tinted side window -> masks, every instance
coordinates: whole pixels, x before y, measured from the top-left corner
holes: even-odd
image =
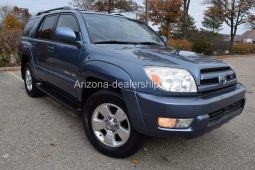
[[[27,37],[28,36],[29,36],[31,31],[36,24],[38,20],[38,18],[33,19],[29,20],[24,30],[24,32],[23,36]]]
[[[80,39],[80,29],[76,19],[73,15],[62,14],[64,15],[60,15],[57,25],[57,28],[62,27],[66,27],[70,28],[75,32],[77,40],[78,42]]]
[[[37,34],[37,37],[41,39],[51,39],[51,35],[54,28],[55,23],[57,16],[58,15],[52,15],[54,16],[50,16],[46,17],[41,25],[39,30]]]

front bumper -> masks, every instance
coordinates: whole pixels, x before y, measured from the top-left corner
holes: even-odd
[[[136,99],[133,99],[133,102],[127,102],[127,107],[133,124],[137,131],[143,134],[151,136],[162,137],[166,137],[174,135],[188,136],[192,137],[201,135],[207,131],[220,126],[233,118],[241,113],[244,107],[245,103],[245,88],[239,83],[234,90],[227,93],[204,97],[167,97],[157,96],[150,94],[141,93],[137,92],[135,94]],[[190,127],[186,129],[176,129],[160,128],[157,123],[158,117],[173,118],[179,118],[183,119],[188,118],[194,118],[194,120]],[[134,100],[136,100],[138,107],[135,106]],[[128,95],[131,100],[132,95]],[[134,109],[140,109],[138,111]]]

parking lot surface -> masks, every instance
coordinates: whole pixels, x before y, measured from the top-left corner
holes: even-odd
[[[247,104],[242,115],[237,117],[229,123],[201,137],[193,139],[185,139],[173,137],[168,139],[146,138],[144,141],[143,148],[136,154],[128,158],[122,159],[115,159],[107,157],[97,152],[90,144],[84,133],[81,116],[77,115],[66,109],[47,96],[39,98],[33,99],[27,96],[19,72],[0,72],[0,170],[39,169],[51,170],[70,169],[74,170],[83,169],[189,169],[251,169],[255,169],[255,56],[240,58],[241,57],[224,59],[231,64],[235,69],[237,73],[239,81],[245,85],[247,89]]]

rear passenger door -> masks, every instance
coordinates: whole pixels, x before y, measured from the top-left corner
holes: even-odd
[[[65,91],[74,97],[76,97],[76,91],[74,87],[76,79],[76,75],[78,71],[79,63],[79,59],[82,48],[83,47],[79,47],[75,44],[70,44],[59,40],[55,37],[53,36],[54,45],[52,46],[54,50],[51,62],[51,63],[55,66],[51,68],[54,73],[56,73],[56,75],[50,82],[54,85]],[[81,33],[79,25],[75,15],[74,15],[70,13],[59,14],[59,18],[56,25],[56,29],[60,27],[64,27],[72,29],[75,32],[77,41],[81,41]]]
[[[52,39],[54,28],[55,27],[58,16],[59,15],[51,15],[44,17],[44,18],[36,34],[36,39],[33,40],[33,42],[31,42],[33,46],[36,58],[35,66],[37,71],[38,77],[41,79],[46,80],[49,75],[49,71],[51,67],[51,59],[53,52],[51,46],[52,48]]]

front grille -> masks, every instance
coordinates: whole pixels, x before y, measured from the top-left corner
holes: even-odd
[[[215,75],[216,76],[218,75],[218,77],[208,78],[210,79],[202,79],[201,81],[201,85],[204,85],[217,84],[219,83],[219,75],[221,73],[217,73],[219,74]],[[226,75],[227,81],[230,81],[236,78],[235,74],[233,73],[235,72],[229,72],[225,74],[229,74],[230,75]]]
[[[217,67],[215,68],[211,68],[201,69],[201,73],[203,74],[208,73],[222,71],[228,71],[232,69],[229,67]]]
[[[210,123],[212,124],[217,121],[220,120],[226,116],[231,115],[231,114],[236,112],[239,111],[241,112],[244,106],[245,100],[243,100],[245,99],[241,100],[222,109],[215,112],[209,114],[209,125]]]
[[[219,90],[220,89],[234,85],[237,83],[236,76],[235,72],[230,68],[232,67],[218,67],[214,68],[210,68],[202,69],[200,71],[200,84],[198,88],[200,93],[205,93],[210,91],[210,92]],[[222,76],[225,78],[225,82],[224,83],[220,81],[220,77]]]

